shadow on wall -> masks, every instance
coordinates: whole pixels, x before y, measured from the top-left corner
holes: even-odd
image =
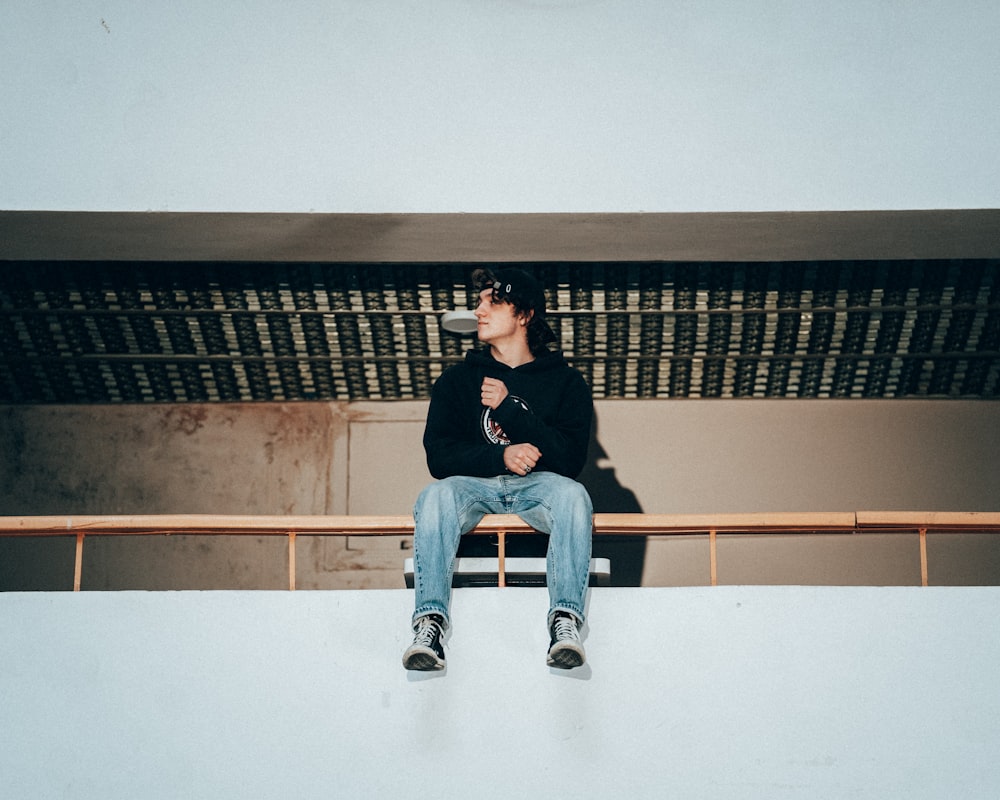
[[[607,463],[608,455],[599,440],[597,419],[595,414],[586,463],[578,479],[587,489],[591,497],[595,513],[639,513],[643,510],[634,493],[618,481],[614,468]],[[611,564],[611,586],[640,586],[643,572],[646,542],[645,537],[611,536],[594,538],[593,556],[608,558]],[[507,557],[545,557],[548,537],[544,534],[528,534],[507,537],[505,551]],[[497,541],[495,536],[465,536],[460,541],[458,555],[496,557]]]
[[[586,464],[578,479],[587,489],[592,499],[595,513],[642,513],[642,508],[634,492],[620,483],[613,467],[608,461],[608,454],[601,444],[598,435],[598,420],[595,414]],[[643,571],[646,545],[645,536],[605,536],[594,538],[593,556],[609,558],[611,566],[611,586],[640,586]]]

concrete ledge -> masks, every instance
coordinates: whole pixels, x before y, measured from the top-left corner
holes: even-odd
[[[7,654],[0,664],[6,738],[0,757],[6,795],[13,797],[136,798],[289,798],[408,796],[421,780],[440,796],[489,798],[560,795],[583,797],[789,798],[1000,797],[1000,698],[995,677],[1000,647],[995,631],[1000,588],[732,587],[591,590],[585,667],[565,673],[545,667],[547,595],[541,588],[456,589],[446,672],[432,675],[406,673],[398,660],[408,641],[412,593],[404,590],[343,592],[175,592],[13,593],[0,595],[0,635]]]

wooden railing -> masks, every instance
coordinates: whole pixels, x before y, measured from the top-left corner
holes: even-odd
[[[919,533],[921,584],[928,586],[927,534],[934,533],[983,532],[1000,534],[1000,512],[795,512],[791,513],[689,514],[595,513],[593,533],[598,536],[613,535],[644,536],[708,535],[711,585],[717,585],[717,534],[792,533]],[[0,516],[0,536],[75,537],[74,592],[81,589],[84,541],[89,536],[142,535],[231,535],[284,536],[288,538],[289,590],[296,589],[295,537],[302,535],[378,536],[412,536],[414,525],[411,515],[365,516],[354,515],[314,516],[167,515],[108,516],[83,515],[79,516]],[[504,586],[506,536],[535,532],[516,515],[487,515],[472,533],[498,536],[498,585]]]

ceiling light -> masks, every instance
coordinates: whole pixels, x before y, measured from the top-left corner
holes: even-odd
[[[441,324],[444,329],[449,332],[461,335],[466,335],[476,332],[478,321],[474,311],[468,310],[453,310],[443,314],[441,320]]]

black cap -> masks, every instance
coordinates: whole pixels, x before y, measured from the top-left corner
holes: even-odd
[[[488,289],[492,289],[494,300],[508,302],[512,304],[517,312],[531,312],[531,320],[528,326],[529,344],[533,352],[551,342],[555,342],[557,338],[545,319],[546,314],[544,290],[541,283],[531,274],[521,269],[509,268],[494,270],[486,268],[481,268],[474,271],[472,277],[473,283],[479,292]]]

